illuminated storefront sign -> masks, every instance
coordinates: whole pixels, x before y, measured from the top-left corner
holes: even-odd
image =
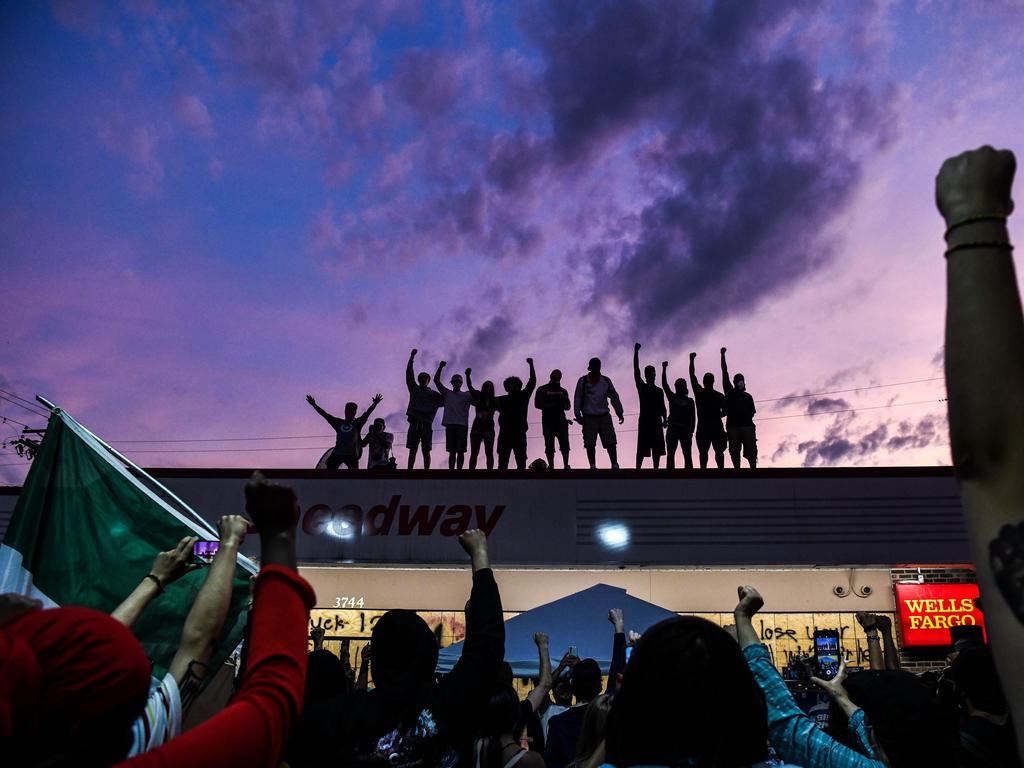
[[[984,616],[977,606],[979,592],[977,584],[896,584],[895,588],[897,609],[899,614],[904,646],[941,646],[950,644],[950,628],[975,625],[984,627]]]

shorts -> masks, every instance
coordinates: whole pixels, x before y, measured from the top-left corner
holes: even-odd
[[[584,445],[588,447],[595,447],[599,436],[603,448],[614,447],[617,443],[616,434],[613,426],[611,413],[597,415],[583,415],[583,427]]]
[[[741,448],[743,457],[749,460],[757,458],[757,451],[756,428],[753,424],[748,426],[731,427],[728,431],[729,452],[733,455],[739,456]]]
[[[553,453],[555,449],[555,441],[557,440],[560,452],[568,452],[569,446],[568,423],[563,419],[561,424],[543,424],[543,433],[545,449],[546,454]]]
[[[463,453],[467,450],[468,426],[463,425],[454,424],[445,426],[446,438],[446,452]]]
[[[727,444],[727,436],[723,428],[717,431],[710,430],[704,431],[698,428],[696,435],[696,441],[699,453],[706,453],[712,445],[716,454],[724,452]]]
[[[665,436],[659,422],[652,422],[648,423],[642,422],[639,425],[637,441],[637,454],[644,457],[650,456],[659,457],[665,454]]]
[[[421,445],[424,451],[430,451],[432,447],[432,423],[421,421],[410,421],[407,434],[407,441],[406,445],[407,449],[414,449]]]

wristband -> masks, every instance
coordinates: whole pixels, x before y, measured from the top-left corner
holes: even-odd
[[[1008,217],[996,215],[979,215],[965,218],[955,222],[947,227],[944,237],[948,239],[951,232],[962,226],[973,223],[990,221],[1006,223]]]
[[[879,641],[880,639],[880,635],[878,631],[874,631],[866,634],[868,640]]]
[[[993,249],[1009,251],[1013,251],[1014,247],[1009,241],[986,241],[984,242],[965,242],[950,247],[945,251],[944,255],[948,258],[950,254],[965,250],[978,249]]]
[[[165,589],[160,580],[159,577],[152,573],[150,573],[144,578],[150,579],[154,582],[160,594],[164,593]]]

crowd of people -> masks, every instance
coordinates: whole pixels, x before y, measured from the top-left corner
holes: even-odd
[[[598,440],[607,453],[612,468],[619,469],[614,412],[620,425],[626,420],[621,399],[611,379],[602,373],[601,359],[591,357],[586,373],[578,379],[572,399],[561,384],[562,370],[551,370],[548,382],[538,387],[533,358],[527,358],[529,373],[526,383],[518,376],[508,376],[502,383],[504,394],[497,395],[494,382],[486,379],[478,390],[472,384],[472,368],[451,375],[447,386],[442,377],[448,362],[440,361],[432,379],[428,372],[415,373],[414,364],[418,350],[412,349],[406,369],[406,383],[409,393],[406,439],[409,469],[414,469],[419,454],[424,470],[431,467],[434,421],[441,410],[449,469],[463,469],[469,451],[469,469],[477,469],[482,448],[487,469],[494,469],[496,444],[498,469],[508,469],[513,458],[518,469],[527,468],[530,400],[540,413],[545,457],[530,464],[532,468],[554,468],[556,445],[564,468],[570,468],[569,426],[579,424],[590,469],[596,469]],[[681,377],[669,384],[668,361],[662,361],[660,386],[654,365],[640,366],[640,342],[634,345],[633,370],[639,403],[635,467],[641,468],[648,457],[656,470],[664,456],[667,468],[675,468],[678,451],[687,470],[693,468],[693,444],[695,435],[700,468],[706,468],[711,454],[718,468],[724,468],[727,448],[733,468],[739,468],[744,458],[752,469],[757,467],[756,406],[741,372],[730,379],[725,347],[720,349],[723,392],[715,390],[715,374],[706,371],[699,382],[695,368],[696,352],[689,355],[689,382]],[[364,446],[369,446],[366,469],[395,468],[394,434],[386,430],[385,420],[377,418],[364,438],[361,430],[382,397],[378,393],[360,416],[358,403],[346,402],[342,419],[322,409],[311,394],[306,401],[336,430],[336,444],[323,461],[325,468],[358,468]]]
[[[11,766],[278,766],[345,766],[531,768],[670,766],[847,768],[932,766],[1006,768],[1019,767],[1024,704],[1024,528],[1020,515],[1024,486],[1024,323],[1005,221],[1012,211],[1013,155],[986,147],[948,160],[937,178],[937,200],[946,221],[949,298],[946,357],[952,444],[991,646],[978,641],[956,646],[941,677],[900,671],[875,637],[870,670],[813,680],[833,701],[827,731],[798,706],[752,623],[765,600],[753,585],[738,586],[734,634],[698,617],[672,617],[628,639],[621,611],[612,611],[613,647],[606,686],[597,660],[567,658],[552,672],[546,636],[536,635],[540,674],[532,691],[521,701],[506,663],[501,599],[482,531],[468,531],[458,539],[473,565],[464,648],[451,673],[437,675],[438,641],[426,623],[413,611],[389,610],[376,623],[357,677],[320,647],[308,654],[308,621],[316,596],[297,570],[295,544],[299,507],[295,492],[255,476],[245,488],[246,511],[260,538],[260,572],[255,581],[236,689],[227,707],[197,727],[181,733],[181,714],[196,700],[225,617],[236,555],[250,522],[234,515],[220,520],[221,545],[182,629],[179,648],[163,681],[151,685],[151,664],[131,629],[148,604],[188,568],[189,538],[163,554],[111,616],[78,606],[43,609],[37,601],[14,595],[0,599],[0,761]],[[464,453],[470,403],[476,403],[478,420],[499,414],[498,461],[522,455],[528,402],[536,384],[532,360],[527,385],[513,377],[504,382],[504,396],[455,377],[434,391],[425,372],[414,378],[412,354],[408,362],[410,441],[428,456],[432,414],[443,405],[450,453]],[[690,358],[695,408],[681,378],[673,391],[685,407],[667,412],[655,395],[655,369],[639,370],[639,344],[633,355],[645,448],[654,454],[663,422],[677,425],[668,442],[687,440],[696,409],[698,449],[720,455],[733,436],[719,425],[702,433],[699,420],[709,401],[730,415],[739,450],[753,443],[753,404],[734,378],[732,395],[714,392],[710,373],[698,387]],[[614,388],[595,359],[575,390],[574,415],[582,417],[590,451],[610,430],[609,400],[622,418]],[[339,445],[353,446],[379,395],[365,414],[349,407],[342,421],[313,406],[339,428]],[[568,395],[554,376],[536,402],[555,414],[567,412]],[[862,616],[870,642],[879,620]]]

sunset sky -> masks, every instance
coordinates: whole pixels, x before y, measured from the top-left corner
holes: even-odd
[[[526,374],[525,357],[535,357],[541,382],[558,366],[570,391],[592,354],[602,357],[630,415],[619,433],[624,466],[633,466],[637,401],[631,370],[632,342],[643,342],[642,364],[670,361],[670,376],[684,375],[689,351],[720,380],[718,349],[724,344],[757,403],[762,466],[936,465],[948,463],[941,348],[944,299],[942,224],[933,205],[933,179],[944,157],[984,143],[1024,151],[1024,4],[1017,2],[831,2],[482,2],[279,0],[209,3],[5,2],[0,9],[0,391],[1,441],[45,420],[7,397],[45,395],[143,466],[308,467],[334,442],[330,429],[303,400],[310,392],[332,413],[383,392],[379,411],[404,447],[405,363],[412,346],[420,349],[418,370],[474,368],[474,382]],[[9,448],[0,449],[0,483],[20,483],[28,465]],[[530,459],[542,455],[538,413],[530,432]],[[586,466],[578,429],[573,428],[573,463]],[[434,461],[446,465],[439,416]]]

